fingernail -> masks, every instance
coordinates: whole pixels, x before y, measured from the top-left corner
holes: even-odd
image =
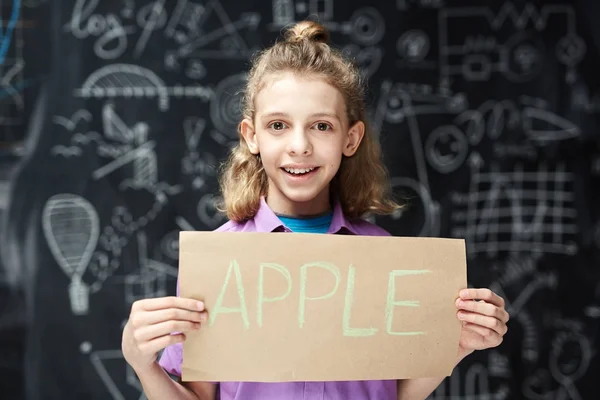
[[[200,318],[201,322],[206,322],[207,318],[207,316],[204,312],[203,314],[201,314]]]
[[[468,294],[468,290],[464,289],[466,290],[461,290],[460,292],[460,296],[462,297],[466,297]]]
[[[463,320],[465,316],[464,313],[460,312],[458,314],[458,318],[461,320]]]
[[[461,302],[461,300],[459,297],[455,302],[456,306],[459,306]]]
[[[204,309],[204,303],[202,301],[198,301],[197,304],[198,309],[201,311],[205,310]]]

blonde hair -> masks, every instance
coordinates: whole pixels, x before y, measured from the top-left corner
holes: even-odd
[[[358,67],[339,52],[328,45],[329,33],[322,25],[312,21],[303,21],[296,24],[285,33],[285,41],[279,42],[259,53],[253,61],[242,101],[242,116],[254,121],[255,113],[255,97],[265,83],[267,76],[287,71],[302,75],[317,76],[340,91],[345,100],[349,127],[358,121],[364,121],[366,129],[364,136],[355,154],[350,157],[343,157],[340,167],[330,186],[331,194],[339,199],[345,215],[350,218],[362,216],[367,213],[378,214],[389,214],[402,207],[392,199],[387,172],[381,158],[381,149],[367,121],[364,100],[364,87]],[[242,136],[238,125],[239,142],[232,150],[227,160],[223,165],[220,180],[222,201],[218,208],[225,213],[230,220],[241,221],[254,217],[260,205],[260,197],[267,194],[268,180],[259,156],[252,154]]]

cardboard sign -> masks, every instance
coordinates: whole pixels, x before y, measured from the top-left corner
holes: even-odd
[[[180,232],[179,296],[204,300],[210,317],[198,331],[188,333],[183,348],[182,380],[187,381],[233,381],[258,382],[398,379],[450,375],[456,361],[461,324],[456,315],[455,301],[461,289],[466,287],[466,257],[464,240],[457,239],[385,237],[291,233]]]

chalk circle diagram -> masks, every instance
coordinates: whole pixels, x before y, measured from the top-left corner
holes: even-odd
[[[398,39],[396,45],[396,49],[399,55],[406,61],[414,63],[423,61],[429,53],[430,49],[430,41],[428,35],[421,30],[411,30],[402,34]]]
[[[89,287],[83,282],[82,277],[86,270],[98,242],[100,228],[99,219],[95,208],[83,197],[73,194],[64,193],[55,195],[48,199],[43,209],[42,216],[42,223],[43,231],[52,254],[58,264],[71,281],[69,285],[69,297],[73,314],[78,315],[88,314],[89,304]]]
[[[247,73],[239,73],[241,74],[232,75],[222,80],[215,89],[215,94],[211,100],[210,109],[211,118],[215,128],[221,133],[233,140],[238,139],[237,126],[241,119],[242,115],[242,97],[247,81]]]
[[[409,177],[395,177],[391,179],[391,186],[395,196],[401,200],[406,202],[406,207],[396,212],[390,216],[382,217],[376,217],[377,221],[385,228],[385,225],[389,225],[388,230],[396,231],[395,234],[423,237],[440,235],[440,219],[439,206],[435,203],[426,187],[421,183]],[[400,226],[410,227],[410,231],[404,232],[397,232],[399,225],[395,222],[402,218],[406,223],[400,224]]]
[[[162,111],[168,110],[170,101],[169,96],[169,91],[162,79],[158,77],[155,73],[145,68],[130,64],[112,64],[101,68],[90,75],[83,84],[81,88],[75,90],[75,96],[87,98],[113,98],[117,97],[130,98],[158,98],[159,109]],[[181,88],[183,94],[184,88]]]
[[[446,174],[454,171],[462,166],[468,155],[469,145],[466,135],[460,129],[453,125],[445,125],[436,128],[428,135],[425,145],[425,156],[430,165],[437,171],[441,173]]]
[[[360,45],[369,46],[375,45],[383,38],[385,31],[385,21],[377,9],[370,7],[365,7],[356,10],[350,18],[350,24],[351,28],[350,35],[353,40]]]
[[[586,52],[587,48],[585,41],[580,37],[574,34],[568,34],[559,40],[556,46],[556,54],[558,61],[569,67],[572,67],[578,64],[583,58]]]
[[[202,223],[209,227],[214,229],[225,221],[225,216],[217,208],[217,204],[220,200],[220,198],[212,194],[208,193],[201,198],[198,203],[197,208],[197,214]]]
[[[540,37],[531,35],[524,32],[518,32],[508,39],[500,52],[501,62],[505,66],[504,75],[511,81],[517,83],[528,81],[536,77],[540,72],[545,62],[545,47]]]

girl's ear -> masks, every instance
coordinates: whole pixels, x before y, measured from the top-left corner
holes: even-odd
[[[252,122],[249,118],[244,118],[240,124],[240,132],[246,143],[249,149],[252,154],[259,154],[259,148],[258,143],[256,139],[256,133]]]
[[[343,154],[348,157],[354,155],[358,148],[364,136],[365,132],[365,125],[362,121],[358,121],[350,127],[348,132],[345,146],[343,150]]]

